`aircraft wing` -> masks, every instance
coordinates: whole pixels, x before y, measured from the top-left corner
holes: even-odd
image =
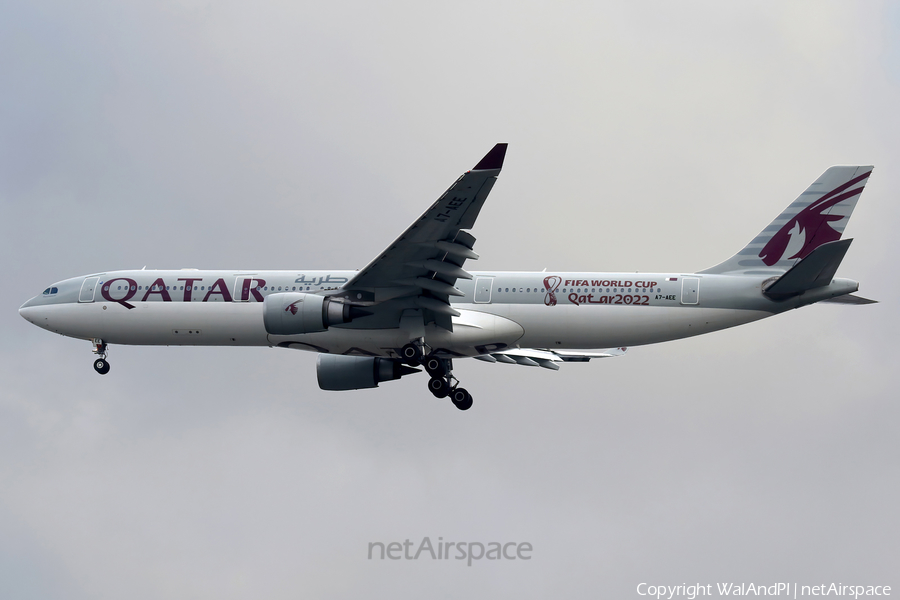
[[[409,298],[412,306],[424,309],[425,323],[435,322],[439,326],[452,331],[452,317],[460,314],[448,304],[450,296],[463,296],[455,286],[456,280],[473,278],[462,267],[467,259],[477,259],[478,255],[473,250],[475,237],[463,230],[471,229],[502,167],[507,147],[505,143],[495,145],[473,169],[463,174],[448,190],[384,251],[359,272],[335,294],[357,303],[376,304],[398,298]]]
[[[553,370],[559,370],[558,362],[587,362],[593,358],[603,358],[621,356],[626,353],[627,348],[618,348],[589,351],[565,350],[531,349],[514,348],[499,351],[473,357],[486,362],[501,362],[509,364],[517,364],[527,366],[538,366]]]

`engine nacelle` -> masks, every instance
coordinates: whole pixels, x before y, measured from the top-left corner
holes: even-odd
[[[417,372],[420,370],[409,367],[396,360],[386,358],[353,356],[329,354],[319,354],[317,360],[317,378],[320,389],[338,391],[373,388],[378,387],[379,382],[395,380],[405,375]]]
[[[292,292],[268,295],[264,301],[263,314],[265,329],[269,334],[280,335],[293,335],[326,331],[329,326],[346,323],[352,321],[351,306],[320,295]]]

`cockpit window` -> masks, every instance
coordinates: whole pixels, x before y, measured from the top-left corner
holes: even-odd
[[[51,295],[58,293],[58,288],[56,287],[51,287],[46,289],[45,289],[42,294],[42,295],[46,296]]]

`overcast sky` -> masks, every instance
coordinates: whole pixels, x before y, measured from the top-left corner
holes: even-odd
[[[897,270],[900,173],[900,7],[889,2],[349,2],[12,2],[0,3],[0,255],[5,274],[0,309],[0,598],[210,598],[637,598],[636,584],[799,582],[900,586],[898,350]],[[129,268],[361,268],[497,142],[510,143],[503,171],[474,229],[480,269],[697,271],[738,251],[831,164],[877,165],[844,236],[856,239],[837,275],[861,281],[860,294],[882,301],[874,306],[814,306],[725,332],[632,350],[624,357],[548,370],[459,360],[455,372],[476,399],[466,414],[428,394],[422,375],[359,392],[322,392],[315,385],[315,355],[286,350],[111,347],[109,376],[94,373],[89,343],[50,334],[19,318],[17,307],[55,281],[98,271]],[[529,542],[531,561],[367,561],[368,544],[425,538],[459,542]]]

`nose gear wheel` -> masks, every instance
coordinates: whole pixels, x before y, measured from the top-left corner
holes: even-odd
[[[108,373],[110,369],[109,363],[106,359],[107,353],[107,345],[102,339],[93,339],[92,343],[94,347],[92,352],[100,357],[94,361],[93,366],[96,372],[103,375]]]

